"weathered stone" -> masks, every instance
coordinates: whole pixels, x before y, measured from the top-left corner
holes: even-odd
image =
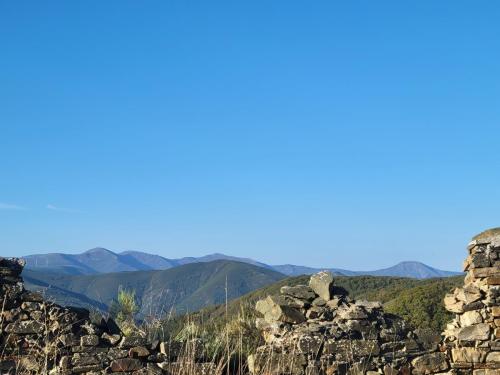
[[[491,363],[489,362],[498,363],[500,366],[500,351],[495,351],[487,354],[486,358],[486,362]]]
[[[458,335],[458,339],[464,341],[486,340],[489,338],[490,330],[490,325],[485,323],[477,324],[465,327],[459,330]]]
[[[111,362],[110,366],[113,373],[114,372],[125,372],[134,371],[138,370],[142,368],[142,362],[137,359],[129,358],[120,358],[122,359],[117,359]]]
[[[447,294],[444,299],[445,308],[449,311],[455,313],[461,313],[464,311],[464,307],[465,303],[456,299],[454,294]]]
[[[109,334],[105,332],[102,336],[101,336],[103,340],[109,342],[111,346],[112,345],[116,345],[121,339],[121,335],[117,334]]]
[[[44,332],[45,328],[43,324],[39,322],[32,320],[26,320],[22,321],[18,321],[8,324],[4,331],[9,333],[22,334],[41,334]]]
[[[309,283],[309,285],[319,297],[323,298],[326,301],[330,300],[333,294],[333,290],[334,282],[333,275],[329,272],[322,271],[318,273],[311,276]]]
[[[480,312],[476,310],[472,310],[470,311],[464,312],[460,317],[460,322],[463,327],[468,326],[484,322],[482,316]]]
[[[495,306],[491,308],[491,313],[493,317],[498,318],[500,317],[500,306]]]
[[[146,345],[146,339],[143,337],[139,335],[135,334],[132,335],[123,337],[120,343],[120,347],[125,348],[130,348],[136,346],[142,346]]]
[[[415,333],[417,337],[416,341],[421,345],[424,350],[436,350],[438,345],[441,340],[440,334],[430,329],[416,329]],[[410,349],[416,349],[415,347]]]
[[[296,286],[283,286],[280,290],[281,294],[288,295],[295,298],[303,300],[311,301],[316,298],[316,294],[314,292],[310,287],[303,285],[298,285]]]
[[[369,318],[365,310],[359,306],[355,305],[351,305],[351,306],[345,309],[340,309],[338,310],[338,314],[339,318],[347,320],[357,320]]]
[[[266,299],[258,301],[256,305],[256,310],[264,315],[265,320],[269,322],[278,321],[294,324],[301,323],[305,321],[305,317],[303,313],[297,309],[286,305],[281,305],[275,302],[275,300],[271,297],[267,297]]]
[[[129,357],[134,358],[141,357],[145,357],[149,356],[150,353],[148,349],[142,346],[138,346],[129,349]]]
[[[354,358],[358,358],[366,356],[377,356],[380,352],[380,348],[376,340],[329,340],[324,344],[323,353],[326,354],[332,354],[336,355],[338,360],[339,359],[342,361],[348,361]]]
[[[452,358],[454,362],[478,363],[484,362],[487,352],[485,349],[476,348],[472,347],[464,347],[460,348],[452,348]]]
[[[81,337],[81,341],[80,345],[83,346],[97,346],[99,343],[99,337],[96,335],[85,335]]]
[[[304,335],[300,337],[299,338],[297,342],[297,348],[300,353],[304,353],[309,354],[309,353],[317,355],[322,344],[323,340],[321,337],[310,335]]]
[[[496,267],[489,267],[485,268],[478,268],[472,269],[469,271],[472,276],[477,279],[479,278],[500,277],[500,270]]]
[[[412,374],[418,375],[431,374],[438,372],[447,370],[449,367],[446,357],[444,353],[431,353],[415,358],[412,362],[413,370]]]

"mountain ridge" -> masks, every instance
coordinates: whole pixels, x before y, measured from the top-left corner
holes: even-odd
[[[420,279],[455,276],[462,273],[437,269],[418,261],[404,261],[390,267],[368,271],[355,271],[337,268],[320,268],[289,264],[271,265],[248,258],[231,256],[220,253],[214,253],[199,257],[168,258],[158,255],[140,251],[130,250],[115,252],[99,246],[79,254],[53,253],[29,255],[25,257],[28,269],[41,270],[48,272],[58,272],[63,274],[80,275],[89,275],[113,272],[159,270],[165,270],[188,264],[208,262],[219,260],[228,260],[245,263],[276,271],[288,276],[309,275],[324,270],[331,271],[334,275],[351,276],[365,275],[407,277]]]

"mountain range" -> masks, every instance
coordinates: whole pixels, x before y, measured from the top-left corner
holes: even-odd
[[[275,271],[288,276],[309,275],[325,269],[337,275],[350,276],[368,275],[381,276],[407,277],[421,279],[459,275],[458,272],[440,270],[419,262],[411,261],[402,262],[388,268],[370,271],[357,271],[335,268],[316,268],[290,264],[278,265],[270,265],[247,258],[234,257],[218,253],[211,254],[200,257],[188,257],[173,259],[166,258],[161,256],[139,251],[125,251],[117,253],[104,248],[94,248],[79,254],[53,253],[29,255],[23,258],[27,261],[27,269],[67,275],[95,275],[99,274],[129,271],[141,271],[166,270],[189,264],[210,262],[218,260],[226,260],[240,262]]]

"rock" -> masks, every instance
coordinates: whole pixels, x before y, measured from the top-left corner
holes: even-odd
[[[460,322],[463,327],[468,326],[484,322],[482,316],[480,312],[476,310],[470,310],[472,311],[467,311],[463,313],[460,317]]]
[[[455,313],[461,313],[464,311],[464,307],[465,303],[456,299],[454,294],[447,294],[444,299],[445,308],[449,311]]]
[[[472,269],[469,271],[470,273],[475,279],[482,278],[496,277],[500,277],[500,269],[497,268],[499,267],[488,267],[484,268],[478,268]]]
[[[418,375],[431,374],[438,372],[447,370],[449,367],[446,357],[445,353],[430,353],[416,358],[411,361],[413,368],[412,374]]]
[[[489,338],[490,328],[489,324],[483,323],[481,324],[477,324],[461,328],[458,332],[458,339],[462,341],[467,341],[486,340]]]
[[[86,335],[81,337],[80,345],[83,346],[97,346],[99,343],[99,337],[96,335]]]
[[[131,334],[133,335],[123,337],[121,342],[120,343],[120,347],[125,348],[129,348],[137,346],[142,346],[146,345],[146,339],[143,337],[137,334]]]
[[[101,337],[103,340],[109,342],[110,345],[115,345],[121,340],[121,336],[118,334],[108,334],[106,331]]]
[[[362,307],[355,305],[351,305],[351,306],[345,309],[340,309],[338,310],[338,314],[341,319],[350,320],[359,320],[368,318],[368,316],[366,312]]]
[[[287,295],[295,298],[303,300],[312,301],[316,298],[316,294],[314,292],[310,287],[303,285],[298,285],[296,286],[283,286],[280,290],[281,294]]]
[[[495,306],[491,308],[491,313],[493,317],[498,318],[500,317],[500,306]]]
[[[377,356],[380,352],[380,348],[376,340],[329,340],[324,344],[323,353],[326,354],[333,354],[342,359],[340,360],[347,361],[351,360],[354,358],[360,358],[366,356]]]
[[[266,299],[258,301],[256,305],[256,310],[264,315],[264,319],[268,322],[280,321],[287,323],[296,324],[301,323],[305,321],[305,317],[303,313],[297,309],[283,304],[284,305],[279,304],[271,297],[267,297]]]
[[[329,301],[333,294],[333,290],[334,282],[333,275],[329,272],[323,271],[318,273],[311,276],[309,283],[309,285],[315,293],[325,301]]]
[[[418,339],[416,341],[421,345],[424,350],[436,350],[438,345],[441,340],[440,334],[430,329],[418,329],[414,331]]]
[[[138,346],[136,347],[130,348],[128,352],[129,357],[133,358],[144,357],[150,356],[149,355],[150,353],[148,349],[142,346]]]
[[[111,365],[110,365],[112,372],[124,372],[135,371],[140,369],[143,367],[141,362],[137,359],[129,358],[120,358],[122,359],[117,359],[111,362]]]
[[[45,331],[45,327],[42,323],[32,320],[26,320],[24,321],[18,321],[8,324],[4,331],[9,333],[20,334],[41,334]]]
[[[301,336],[300,336],[297,342],[297,348],[300,353],[310,354],[314,354],[315,356],[318,354],[323,341],[321,337],[317,336],[309,335],[303,335]]]
[[[326,305],[326,301],[322,298],[321,297],[317,297],[312,301],[312,305],[315,306],[324,307]]]
[[[454,362],[475,363],[479,363],[483,362],[486,357],[487,352],[485,349],[470,347],[463,347],[461,348],[452,348],[452,358]]]
[[[486,362],[490,363],[491,362],[500,364],[500,351],[494,351],[496,352],[491,352],[487,354],[486,358]]]

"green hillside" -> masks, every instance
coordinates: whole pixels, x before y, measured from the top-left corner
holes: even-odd
[[[48,297],[62,304],[76,304],[82,306],[90,306],[101,309],[107,309],[115,298],[120,288],[136,291],[137,302],[140,307],[139,316],[143,317],[152,315],[160,317],[173,310],[178,313],[194,311],[204,307],[223,303],[226,298],[226,280],[227,282],[227,298],[231,300],[249,292],[282,279],[284,275],[271,270],[244,263],[231,261],[216,261],[204,263],[195,263],[160,271],[146,271],[113,273],[94,275],[61,275],[30,270],[25,270],[23,274],[28,288],[38,290],[42,289]]]
[[[363,299],[383,302],[385,311],[402,316],[415,327],[429,327],[440,331],[453,316],[444,309],[443,299],[445,294],[454,288],[463,285],[463,276],[422,280],[392,277],[361,276],[347,277],[343,276],[335,278],[336,285],[346,290],[353,299]],[[221,326],[225,320],[231,321],[243,315],[246,321],[251,322],[255,319],[254,305],[259,299],[264,298],[268,295],[277,295],[282,286],[289,285],[307,284],[310,276],[299,276],[284,279],[276,283],[251,292],[232,301],[227,305],[213,306],[205,308],[188,316],[181,316],[165,321],[164,330],[174,336],[184,327],[187,320],[205,325]],[[250,335],[255,335],[255,332],[246,332]]]

